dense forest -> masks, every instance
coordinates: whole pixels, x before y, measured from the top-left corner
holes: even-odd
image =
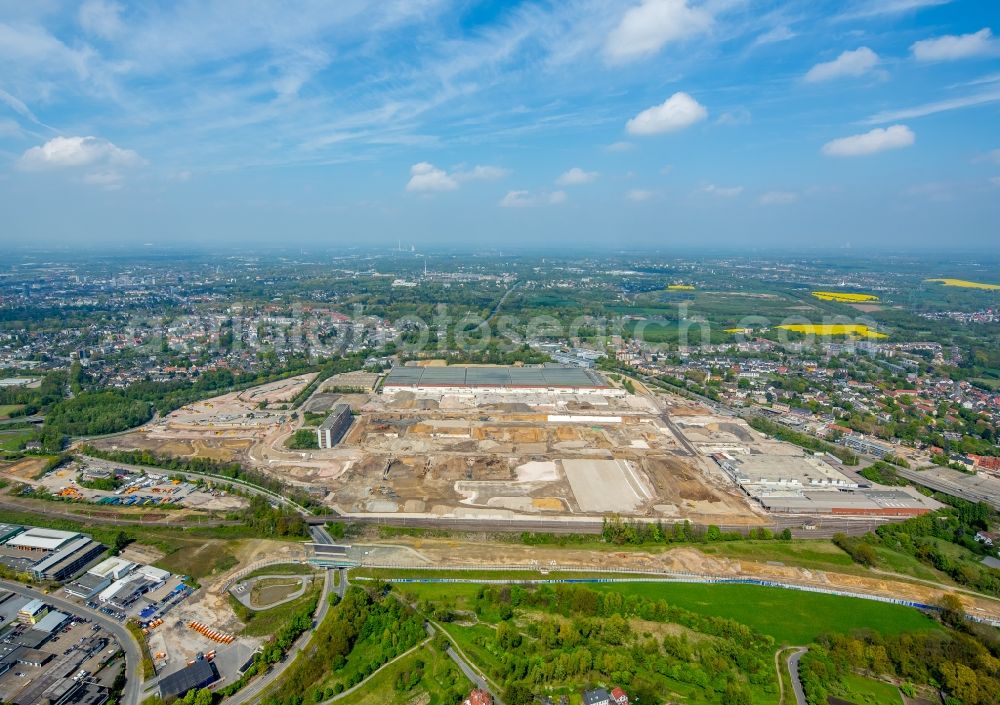
[[[904,681],[904,693],[907,683],[940,685],[949,695],[947,705],[995,705],[1000,699],[1000,643],[994,630],[990,632],[983,630],[978,635],[987,641],[988,646],[969,635],[955,631],[935,631],[887,636],[873,632],[851,635],[832,635],[820,638],[820,644],[811,648],[800,661],[800,675],[809,705],[827,705],[829,695],[837,695],[837,681],[846,674],[857,672],[876,677],[888,677]]]
[[[359,682],[382,665],[427,637],[422,617],[393,597],[378,591],[369,592],[352,585],[340,603],[335,607],[315,632],[310,643],[310,658],[297,658],[281,679],[280,694],[271,694],[263,700],[264,705],[298,705],[322,701]],[[360,652],[363,645],[366,657],[363,663],[352,663],[349,659],[353,652]],[[455,702],[459,702],[462,692],[455,690]]]
[[[667,602],[567,585],[526,586],[483,586],[477,593],[474,609],[479,617],[499,620],[495,630],[484,629],[473,637],[476,646],[492,656],[486,667],[491,678],[504,685],[504,702],[508,705],[530,705],[544,684],[612,682],[624,687],[634,700],[651,703],[663,702],[665,693],[698,689],[709,702],[750,705],[754,694],[776,694],[773,639],[732,620],[696,614]],[[434,617],[447,620],[453,616],[437,612]],[[432,612],[435,606],[429,603],[421,608]],[[646,624],[636,629],[634,619]]]

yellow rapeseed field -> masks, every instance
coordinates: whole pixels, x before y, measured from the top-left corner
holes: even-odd
[[[879,297],[871,294],[848,293],[844,292],[812,291],[812,296],[820,300],[847,303],[861,303],[879,301]]]
[[[869,338],[887,338],[887,335],[870,329],[866,325],[860,324],[787,324],[778,326],[779,328],[799,333],[823,336],[855,336]]]
[[[695,290],[695,286],[686,284],[672,284],[667,286],[667,290],[678,291],[691,291]]]
[[[940,278],[936,279],[928,279],[925,281],[940,283],[946,286],[977,289],[988,290],[1000,290],[1000,285],[975,282],[965,280],[945,278]]]

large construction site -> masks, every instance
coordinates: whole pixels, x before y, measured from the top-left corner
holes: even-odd
[[[307,375],[193,404],[177,411],[132,434],[100,441],[108,447],[150,449],[160,453],[240,461],[268,472],[322,499],[333,511],[347,516],[481,519],[485,522],[524,519],[595,519],[608,514],[731,526],[772,524],[772,513],[895,516],[921,513],[933,508],[915,492],[877,496],[833,465],[836,461],[763,436],[737,417],[721,416],[685,399],[639,386],[633,394],[597,371],[560,367],[451,366],[398,366],[383,378],[367,373],[348,373],[327,378],[296,411],[290,403],[313,379]],[[338,443],[332,448],[296,450],[287,445],[297,429],[314,430],[337,404],[348,404],[355,418]]]

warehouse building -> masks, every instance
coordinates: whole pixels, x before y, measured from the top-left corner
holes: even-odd
[[[70,618],[67,614],[54,610],[50,611],[31,628],[41,633],[51,634],[58,631]]]
[[[24,624],[29,624],[33,625],[39,622],[49,611],[49,607],[41,599],[32,599],[19,610],[18,615],[18,621]]]
[[[72,532],[35,527],[31,527],[21,532],[4,542],[6,546],[23,551],[54,552],[65,546],[70,542],[83,536],[78,532]]]
[[[34,527],[30,527],[22,531],[7,532],[9,536],[0,549],[0,563],[15,571],[29,573],[36,579],[62,582],[78,573],[104,553],[105,547],[82,533]]]
[[[19,534],[24,531],[24,527],[19,525],[0,523],[0,545],[5,543]]]
[[[79,572],[105,552],[105,547],[101,544],[86,536],[82,536],[53,553],[32,567],[31,571],[36,578],[61,582],[66,580]]]
[[[109,557],[91,568],[85,573],[65,586],[66,592],[83,599],[89,599],[110,585],[112,581],[120,579],[128,574],[135,568],[136,564],[118,557]]]
[[[807,491],[794,495],[784,495],[762,496],[758,498],[762,506],[774,513],[825,514],[844,516],[910,517],[922,515],[941,507],[941,503],[915,492],[911,494],[901,489],[885,490],[859,489],[845,491],[829,490]]]
[[[14,527],[4,524],[0,529],[0,536],[7,536],[0,549],[0,563],[17,572],[30,574],[37,580],[50,580],[62,582],[74,576],[104,553],[104,546],[86,535],[75,531],[61,531],[36,527]]]
[[[182,698],[189,690],[204,688],[219,679],[219,675],[213,663],[203,660],[196,660],[194,663],[174,673],[168,675],[160,679],[159,684],[161,698],[165,701],[174,698]]]
[[[796,454],[792,455],[759,454],[734,456],[723,451],[710,455],[719,466],[748,496],[770,512],[818,515],[885,517],[903,517],[918,516],[942,507],[940,503],[908,488],[895,488],[891,490],[862,488],[859,483],[828,463],[819,455]]]
[[[317,439],[319,448],[324,449],[333,448],[343,437],[352,424],[353,418],[349,405],[340,403],[334,406],[330,414],[317,429]]]
[[[545,391],[584,394],[599,394],[607,396],[624,396],[625,390],[612,387],[594,370],[569,365],[515,366],[478,366],[451,365],[440,367],[397,366],[389,372],[383,384],[383,391],[391,393],[400,391],[429,392],[440,394],[468,395],[480,390],[501,393],[517,393]]]

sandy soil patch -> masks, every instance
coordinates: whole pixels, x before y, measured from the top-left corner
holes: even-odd
[[[518,482],[539,482],[558,481],[560,477],[555,461],[530,461],[515,467]]]
[[[564,459],[561,464],[580,509],[586,512],[632,512],[654,497],[644,482],[638,475],[638,470],[629,461],[619,460],[585,459]]]

